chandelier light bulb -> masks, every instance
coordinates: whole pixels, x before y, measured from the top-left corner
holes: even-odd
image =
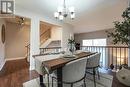
[[[58,19],[62,21],[64,17],[62,16],[64,15],[60,15],[59,17],[60,18]]]
[[[58,18],[59,17],[59,13],[57,12],[55,12],[54,15],[55,18]]]
[[[74,13],[70,15],[72,20],[73,19],[75,18],[75,13]]]

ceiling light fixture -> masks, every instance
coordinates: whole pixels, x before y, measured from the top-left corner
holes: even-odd
[[[58,11],[54,13],[54,17],[57,19],[61,20],[61,21],[69,15],[72,20],[75,18],[75,11],[74,7],[70,7],[68,8],[67,9],[65,0],[64,1],[63,6],[62,7],[58,7]]]
[[[20,17],[18,22],[20,26],[21,25],[24,25],[25,19],[22,17]]]

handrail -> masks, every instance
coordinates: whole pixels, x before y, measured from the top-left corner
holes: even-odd
[[[49,50],[61,50],[62,47],[49,47],[47,48],[40,48],[40,54],[34,55],[32,56],[34,57],[38,56],[42,56],[46,54],[43,53]]]
[[[112,47],[117,48],[128,48],[128,46],[118,46],[112,45],[110,46],[79,46],[82,47],[99,47],[110,48],[114,48]]]
[[[61,47],[49,47],[45,48],[39,48],[42,49],[54,49],[63,48]]]
[[[30,58],[30,44],[29,44],[25,46],[27,50],[27,53],[26,57],[28,62],[30,61],[29,56]]]

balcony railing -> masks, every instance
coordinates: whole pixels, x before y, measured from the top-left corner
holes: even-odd
[[[101,54],[100,62],[100,66],[108,68],[110,68],[110,65],[113,65],[115,69],[119,68],[119,66],[121,66],[123,64],[128,64],[128,47],[126,46],[81,46],[80,49],[93,52],[100,52]]]
[[[60,52],[61,51],[61,47],[50,47],[48,48],[40,48],[40,54],[43,54],[47,52],[53,52],[51,51],[56,52]]]
[[[118,69],[120,65],[124,64],[128,64],[128,47],[126,46],[81,46],[79,47],[81,51],[82,50],[93,52],[99,52],[101,53],[100,64],[101,67],[110,68],[110,65],[113,65],[115,69]],[[49,48],[40,48],[40,54],[42,54],[46,52],[52,51],[55,52],[59,52],[61,51],[61,47],[53,47]]]

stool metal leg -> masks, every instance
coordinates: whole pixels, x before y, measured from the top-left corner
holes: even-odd
[[[52,78],[52,87],[53,87],[53,76]]]
[[[93,75],[94,83],[94,87],[96,87],[96,81],[95,77],[96,71],[95,73],[95,68],[93,68]]]
[[[46,87],[44,83],[43,82],[43,76],[41,75],[39,75],[40,81],[40,87]]]
[[[86,87],[85,78],[84,79],[84,87]]]
[[[48,87],[49,87],[49,74],[47,74],[48,82]]]
[[[71,87],[73,87],[73,84],[71,84]]]
[[[100,76],[99,71],[97,68],[98,78],[100,81]]]

